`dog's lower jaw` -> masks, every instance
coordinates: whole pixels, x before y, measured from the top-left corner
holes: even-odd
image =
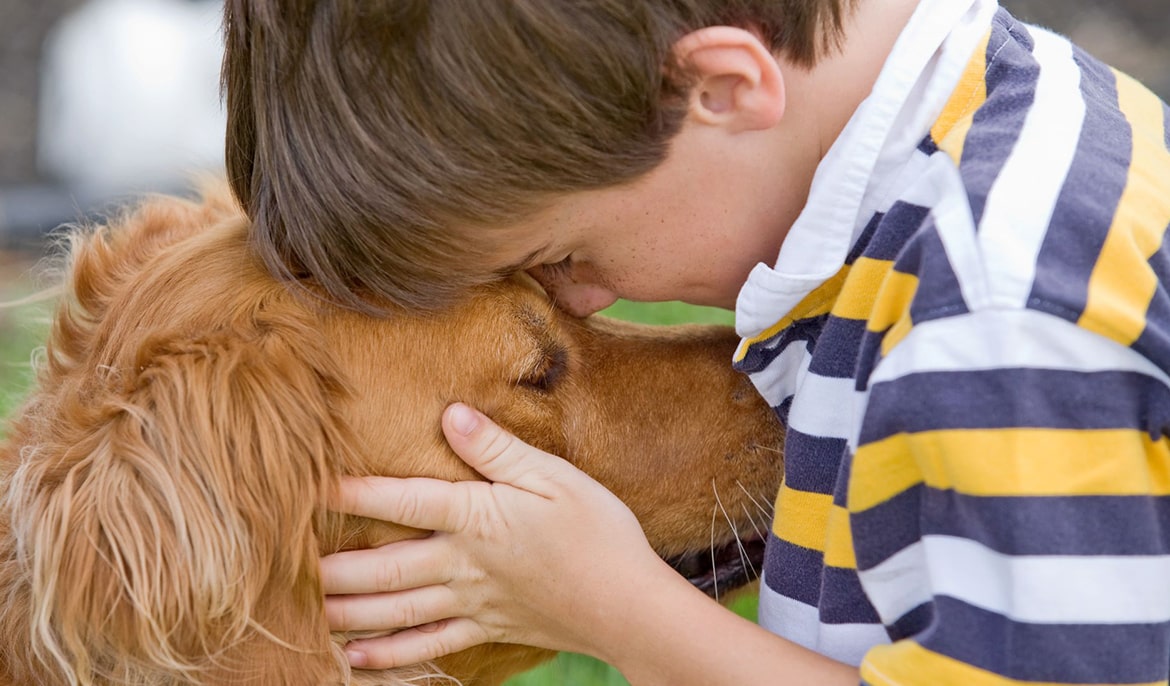
[[[718,599],[755,581],[763,567],[764,557],[764,542],[761,538],[755,537],[750,539],[733,541],[699,553],[677,556],[667,559],[668,563],[694,586],[711,597]]]

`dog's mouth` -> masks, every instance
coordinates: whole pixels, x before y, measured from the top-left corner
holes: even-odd
[[[698,589],[715,598],[746,585],[758,578],[763,567],[765,546],[762,538],[751,538],[743,540],[735,540],[717,547],[695,553],[666,558],[667,563]]]

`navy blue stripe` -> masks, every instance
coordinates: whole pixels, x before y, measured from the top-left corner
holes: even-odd
[[[919,486],[915,488],[921,504],[922,535],[934,534],[960,537],[976,541],[989,548],[1008,555],[1164,555],[1170,553],[1170,496],[979,497]],[[864,531],[869,532],[873,527],[899,513],[891,512],[871,517],[867,511],[853,517],[854,522],[864,522]],[[903,507],[890,509],[918,512]]]
[[[895,260],[911,239],[925,223],[930,213],[930,208],[897,200],[882,217],[873,238],[863,253],[865,257],[877,260]]]
[[[764,580],[768,587],[775,592],[814,607],[818,605],[821,593],[821,571],[823,567],[823,554],[782,540],[770,533],[766,542],[764,567],[765,571]]]
[[[930,220],[917,234],[895,264],[896,271],[913,274],[918,278],[918,285],[910,309],[911,322],[917,324],[934,319],[962,314],[969,312],[959,282],[950,263],[946,251],[933,220]]]
[[[976,541],[989,548],[1008,555],[1164,555],[1170,552],[1170,496],[977,497],[917,484],[883,503],[850,515],[850,525],[854,540],[866,542],[864,546],[856,546],[858,569],[872,569],[926,535],[947,535]]]
[[[877,228],[881,223],[884,213],[879,212],[875,212],[866,225],[850,250],[845,260],[845,264],[852,265],[858,257],[862,255],[870,243]]]
[[[891,640],[895,641],[918,635],[933,623],[935,616],[934,603],[929,601],[921,604],[903,615],[892,624],[886,627]]]
[[[1127,183],[1132,156],[1132,137],[1131,126],[1119,108],[1115,73],[1079,48],[1074,48],[1074,58],[1082,73],[1081,90],[1086,106],[1083,128],[1072,163],[1036,263],[1036,273],[1029,301],[1030,307],[1076,322],[1084,311],[1091,276]]]
[[[784,477],[786,485],[797,490],[828,495],[833,493],[843,456],[847,450],[846,441],[841,439],[810,436],[789,427],[785,440],[785,473]]]
[[[919,484],[878,505],[861,512],[850,513],[850,527],[854,541],[864,542],[864,545],[855,545],[855,553],[858,569],[865,570],[873,568],[920,539],[922,532],[919,527],[925,485]]]
[[[823,591],[819,608],[820,612],[819,617],[822,622],[829,624],[843,624],[858,623],[881,624],[881,619],[870,603],[862,588],[856,570],[826,567],[823,573]]]
[[[882,358],[881,351],[881,344],[885,332],[871,332],[867,331],[862,341],[859,353],[855,389],[859,391],[866,390],[870,376]]]
[[[739,371],[746,373],[754,373],[766,368],[790,345],[803,343],[811,350],[820,334],[829,315],[825,314],[818,316],[799,320],[778,332],[773,338],[758,342],[750,346],[744,358],[733,365]]]
[[[749,374],[761,371],[769,366],[783,351],[784,347],[779,344],[779,339],[785,334],[782,330],[773,339],[756,342],[748,347],[743,358],[733,363],[733,368],[741,372]]]
[[[772,408],[781,424],[787,428],[789,415],[794,396],[790,395],[781,402],[779,405]],[[787,447],[786,445],[785,454],[785,459],[787,462]]]
[[[1010,368],[971,371],[916,373],[873,386],[859,441],[861,446],[901,432],[910,433],[943,429],[970,429],[1027,427],[1065,429],[1139,429],[1154,435],[1161,434],[1162,426],[1151,423],[1151,419],[1161,419],[1165,413],[1157,408],[1170,406],[1170,392],[1162,382],[1146,375],[1119,371],[1081,372],[1049,369]]]
[[[857,355],[866,332],[866,321],[858,319],[846,319],[830,315],[826,323],[823,334],[818,341],[809,366],[811,372],[824,377],[840,379],[853,378],[856,371]]]
[[[1170,290],[1170,247],[1166,243],[1167,234],[1170,230],[1169,226],[1163,234],[1163,240],[1159,248],[1148,262],[1156,277],[1158,286],[1149,304],[1146,314],[1146,325],[1138,339],[1132,344],[1132,348],[1165,369],[1170,365]]]
[[[940,151],[937,144],[929,134],[918,145],[917,150],[925,155],[930,156]]]
[[[979,225],[989,192],[1015,145],[1033,103],[1040,67],[1031,53],[1030,39],[1021,25],[1013,23],[1010,31],[1003,26],[1004,19],[998,16],[987,49],[988,64],[986,73],[987,99],[974,115],[972,126],[966,138],[959,167],[969,198],[975,225]]]
[[[1163,111],[1165,144],[1167,149],[1170,150],[1170,105],[1163,101]]]
[[[1026,25],[1021,23],[1005,9],[1001,8],[994,19],[992,23],[1004,26],[1012,37],[1029,52],[1033,51],[1034,47],[1034,43],[1032,38],[1027,30]]]
[[[838,472],[837,482],[833,490],[833,505],[847,510],[849,487],[849,474],[851,473],[853,461],[853,456],[846,445]]]
[[[992,612],[943,596],[935,599],[937,621],[917,639],[925,648],[979,668],[1017,680],[1062,683],[1103,684],[1144,683],[1165,681],[1170,670],[1170,627],[1167,623],[1084,625],[1062,624],[1031,624],[1012,621]]]

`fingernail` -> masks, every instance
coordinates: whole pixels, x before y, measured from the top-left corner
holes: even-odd
[[[468,406],[460,404],[454,404],[449,408],[451,427],[458,433],[462,435],[469,435],[478,423],[478,414]]]
[[[346,649],[346,655],[350,665],[359,668],[364,667],[367,663],[368,658],[365,652],[353,649]]]

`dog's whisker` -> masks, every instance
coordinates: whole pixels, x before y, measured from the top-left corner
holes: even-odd
[[[730,527],[736,543],[741,561],[745,568],[750,570],[754,574],[755,572],[754,567],[751,563],[745,547],[744,546],[736,524],[727,511],[722,503],[714,480],[712,480],[712,486],[717,506],[722,512]]]
[[[714,505],[712,511],[710,534],[711,544],[710,551],[714,589],[714,597],[717,602],[719,599],[718,574],[718,568],[716,559],[715,526],[717,519],[718,505]],[[714,480],[712,484],[714,487]]]
[[[759,538],[763,540],[765,536],[752,512],[748,508],[746,504],[741,503],[741,507]]]
[[[742,483],[737,479],[735,483],[755,506],[767,519],[770,522],[774,514],[772,510],[764,505],[744,487]]]

